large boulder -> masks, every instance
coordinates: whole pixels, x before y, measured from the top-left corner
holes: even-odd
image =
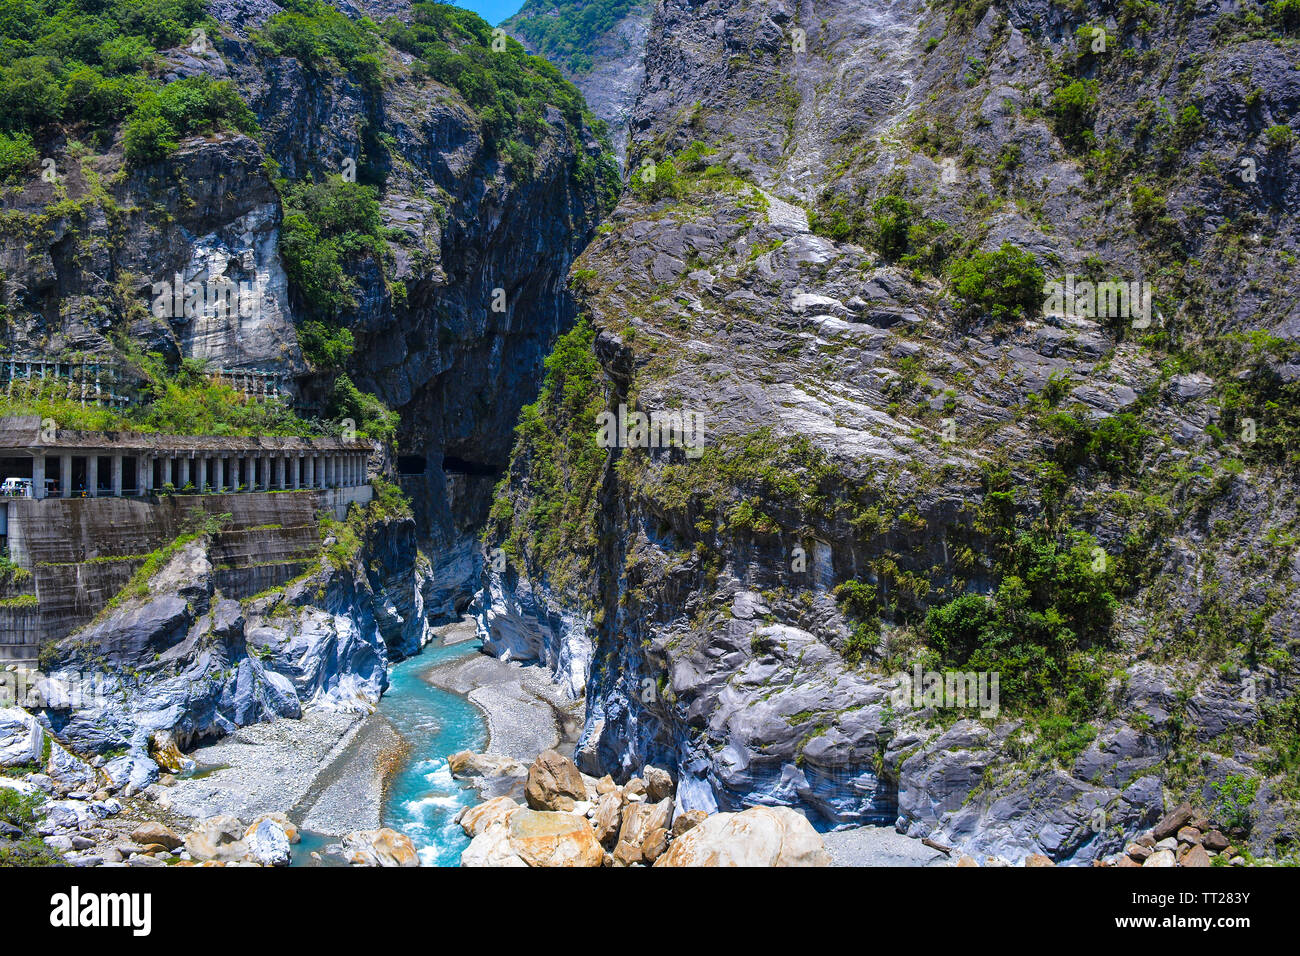
[[[12,767],[38,763],[42,760],[45,738],[43,730],[35,718],[19,707],[0,708],[0,767]]]
[[[569,813],[520,809],[511,816],[508,824],[510,846],[527,865],[537,867],[597,867],[602,865],[604,854],[587,820]]]
[[[136,844],[143,846],[154,844],[160,845],[170,851],[178,849],[186,842],[176,832],[162,823],[148,822],[136,827],[130,834],[131,840]]]
[[[592,818],[592,822],[597,840],[603,844],[612,845],[620,830],[622,802],[618,792],[606,792],[600,796],[595,808]]]
[[[264,866],[287,866],[291,859],[290,840],[284,828],[277,822],[271,819],[263,818],[245,838],[248,859]]]
[[[386,867],[416,867],[420,865],[418,853],[410,838],[389,828],[381,828],[376,830],[354,831],[345,835],[341,841],[344,854],[349,863],[356,865]]]
[[[490,753],[477,754],[467,750],[448,756],[449,768],[454,777],[471,780],[482,797],[487,798],[502,796],[521,797],[528,774],[528,766],[509,756]]]
[[[193,859],[200,861],[233,862],[242,860],[248,851],[244,840],[245,826],[238,818],[228,815],[220,815],[204,821],[185,838],[185,847]]]
[[[654,866],[668,867],[759,867],[830,866],[831,859],[820,836],[802,815],[787,807],[754,807],[739,813],[719,813],[711,816],[678,838]]]
[[[646,784],[648,799],[654,803],[672,797],[675,791],[675,787],[671,775],[665,770],[648,764],[641,772]]]
[[[495,822],[507,822],[512,814],[521,808],[519,804],[511,798],[503,796],[494,798],[484,803],[468,808],[461,813],[458,821],[467,836],[476,837]]]
[[[299,843],[300,836],[296,826],[291,822],[286,814],[279,812],[272,812],[258,817],[250,824],[245,833],[245,840],[249,839],[264,821],[270,821],[278,825],[285,833],[290,844]]]
[[[541,811],[571,811],[576,802],[586,800],[586,790],[582,777],[575,764],[555,750],[548,750],[541,753],[529,769],[525,795],[529,807]]]
[[[465,867],[527,867],[528,865],[514,850],[510,842],[510,829],[508,823],[498,819],[487,826],[473,838],[469,846],[462,852],[461,865]]]

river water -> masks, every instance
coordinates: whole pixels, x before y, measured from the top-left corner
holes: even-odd
[[[411,748],[405,762],[389,782],[381,819],[383,824],[405,834],[415,842],[424,866],[459,866],[460,854],[470,842],[453,818],[461,808],[477,803],[476,791],[451,777],[446,756],[462,750],[483,751],[488,734],[482,714],[462,696],[429,685],[424,675],[441,663],[477,653],[481,644],[477,639],[450,645],[430,644],[423,653],[392,667],[390,688],[381,700],[377,712],[390,722]]]
[[[381,824],[405,834],[416,844],[423,866],[457,866],[469,840],[453,819],[461,808],[478,803],[476,791],[451,777],[446,757],[461,750],[483,751],[488,737],[485,720],[479,710],[460,695],[432,686],[426,679],[431,670],[446,662],[479,653],[480,642],[476,639],[446,645],[439,640],[427,646],[421,654],[392,666],[389,686],[371,719],[382,719],[392,726],[408,746],[406,756],[388,783],[380,816]],[[300,843],[293,847],[293,866],[338,865],[340,859],[323,851],[338,838],[302,830]],[[322,852],[323,860],[312,860],[312,851]]]

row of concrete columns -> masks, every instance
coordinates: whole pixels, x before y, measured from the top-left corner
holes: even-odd
[[[320,489],[364,485],[367,481],[367,455],[363,452],[341,452],[310,455],[290,454],[239,453],[211,454],[196,452],[188,454],[125,456],[121,454],[103,456],[111,459],[109,496],[123,496],[123,462],[126,457],[134,457],[136,466],[136,486],[131,493],[142,496],[155,490],[155,461],[160,462],[157,489],[170,484],[177,492],[191,486],[195,491],[213,493],[238,491]],[[85,496],[99,496],[99,455],[86,455],[85,460]],[[35,453],[33,463],[33,496],[46,498],[46,454]],[[60,457],[59,496],[66,498],[73,494],[71,479],[74,455],[64,452]]]

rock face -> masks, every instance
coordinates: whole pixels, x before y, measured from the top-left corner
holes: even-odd
[[[38,764],[42,757],[45,736],[38,722],[27,712],[18,708],[0,708],[0,767],[15,767],[30,764]]]
[[[478,619],[489,649],[543,661],[586,693],[587,719],[575,759],[581,772],[623,779],[650,763],[675,776],[677,810],[734,811],[755,803],[797,806],[821,827],[886,822],[981,858],[1087,863],[1115,854],[1190,792],[1165,793],[1165,767],[1188,758],[1207,767],[1207,788],[1246,773],[1261,751],[1249,728],[1295,694],[1289,669],[1247,667],[1208,639],[1208,633],[1258,634],[1278,660],[1293,660],[1300,623],[1300,570],[1290,543],[1297,495],[1283,456],[1225,431],[1246,422],[1223,412],[1245,388],[1251,409],[1295,404],[1293,346],[1300,323],[1291,258],[1300,252],[1294,146],[1271,152],[1260,125],[1242,140],[1246,98],[1259,104],[1260,124],[1289,123],[1300,101],[1289,45],[1275,27],[1228,29],[1215,4],[1112,21],[1109,5],[874,3],[834,0],[811,15],[791,4],[666,0],[651,14],[643,82],[630,115],[629,168],[648,162],[674,179],[638,180],[574,266],[574,285],[593,332],[584,354],[598,365],[591,388],[572,403],[541,408],[516,447],[487,547],[510,547],[506,568],[485,567]],[[1015,575],[999,549],[1044,527],[1060,549],[1088,534],[1115,604],[1085,643],[1095,692],[1115,705],[1082,707],[1069,746],[1047,746],[1032,707],[934,722],[926,706],[890,700],[900,684],[884,661],[926,643],[925,616],[966,594],[993,596]],[[1154,340],[1125,317],[1056,309],[1038,296],[1010,318],[966,297],[952,273],[1008,243],[1030,255],[1045,278],[1172,275]],[[704,441],[617,442],[556,498],[543,466],[596,430],[596,412],[695,413]],[[1296,827],[1276,789],[1262,781],[1251,808],[1258,850],[1288,841]],[[1055,108],[1061,67],[1094,101],[1073,133]],[[891,248],[874,217],[899,200],[908,205],[907,249]],[[1278,258],[1230,252],[1245,209]],[[1167,94],[1158,77],[1177,73],[1187,82],[1164,120],[1134,107]],[[1101,21],[1114,31],[1110,55],[1091,54],[1078,33]],[[1239,169],[1245,152],[1267,176],[1181,176],[1178,169]],[[836,589],[853,581],[871,590],[855,619]],[[1251,355],[1230,349],[1229,330],[1272,342]],[[1190,334],[1218,343],[1200,352],[1155,341]],[[1060,427],[1070,422],[1097,441],[1075,454]],[[1089,151],[1098,143],[1122,166],[1099,174]],[[1223,307],[1209,290],[1257,284]],[[1252,92],[1230,79],[1249,62]],[[1126,503],[1162,500],[1141,517]],[[1059,614],[1070,595],[1042,602]]]
[[[719,813],[708,818],[678,838],[667,852],[655,865],[665,867],[756,867],[829,866],[831,861],[820,837],[803,816],[788,808],[754,807],[739,813]]]
[[[609,124],[612,143],[620,163],[625,161],[629,135],[629,117],[645,75],[644,62],[651,15],[651,4],[645,0],[635,4],[606,30],[581,47],[583,69],[576,69],[562,57],[557,64],[566,77],[581,90],[594,115]],[[549,19],[555,11],[581,7],[580,0],[530,0],[513,16],[502,22],[502,26],[531,52],[545,55],[547,51],[531,43],[528,20]]]

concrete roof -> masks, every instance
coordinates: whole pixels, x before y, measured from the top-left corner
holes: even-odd
[[[347,442],[335,437],[208,436],[187,436],[153,433],[80,431],[67,429],[56,429],[52,440],[44,440],[41,431],[41,419],[35,416],[0,417],[0,450],[8,449],[61,451],[94,450],[142,453],[186,453],[196,451],[238,453],[319,453],[344,451],[371,452],[371,445],[361,441]]]

